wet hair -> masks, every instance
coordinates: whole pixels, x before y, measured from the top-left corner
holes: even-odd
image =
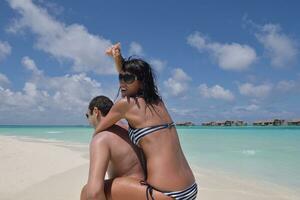
[[[102,116],[106,116],[107,114],[110,110],[113,105],[113,103],[108,97],[104,96],[97,96],[95,97],[90,101],[89,106],[89,108],[88,106],[90,112],[92,113],[92,112],[95,106],[96,107],[101,111]]]
[[[155,74],[152,69],[150,65],[145,61],[139,58],[135,58],[129,57],[128,59],[124,59],[123,62],[122,67],[122,71],[131,73],[137,76],[137,79],[141,81],[142,86],[140,90],[138,91],[137,96],[139,96],[143,97],[146,103],[152,105],[152,104],[156,104],[162,100],[160,95],[159,95],[157,87],[155,82],[156,80]]]

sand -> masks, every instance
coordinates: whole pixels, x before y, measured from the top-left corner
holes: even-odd
[[[89,163],[88,156],[88,145],[55,141],[34,139],[21,137],[7,136],[0,136],[0,200],[10,200],[14,199],[27,200],[72,200],[79,199],[81,188],[86,183],[87,179]],[[205,200],[300,200],[300,192],[285,187],[270,183],[252,179],[244,179],[240,177],[227,174],[223,172],[218,172],[192,165],[199,187],[198,199]]]

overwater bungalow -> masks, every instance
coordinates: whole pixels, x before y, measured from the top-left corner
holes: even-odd
[[[216,121],[215,124],[215,126],[224,126],[225,125],[225,121]]]
[[[203,121],[202,126],[241,126],[246,125],[248,124],[243,122],[245,121],[239,120],[226,120],[224,121],[218,121],[204,122]]]
[[[265,120],[253,122],[253,126],[271,126],[269,125],[273,126],[271,125],[275,126],[279,126],[284,124],[285,120],[279,119],[273,119],[271,120]]]
[[[273,125],[273,121],[269,120],[263,120],[259,121],[253,122],[253,125],[256,126],[264,126]]]
[[[234,125],[234,121],[230,120],[228,120],[224,122],[224,126],[230,126]]]
[[[287,124],[290,125],[294,125],[299,126],[300,124],[300,119],[296,119],[288,121],[287,120]]]
[[[218,126],[218,122],[212,121],[210,122],[204,122],[200,124],[203,126]],[[220,123],[219,122],[219,124],[220,124]]]
[[[284,125],[285,121],[286,120],[280,119],[274,119],[273,125],[275,126],[279,126]]]
[[[191,122],[177,122],[176,125],[181,126],[194,126],[195,124]]]
[[[234,123],[235,126],[247,126],[247,123],[243,122],[245,121],[240,120],[236,120]]]
[[[214,122],[204,122],[200,124],[203,126],[212,126],[212,123]]]

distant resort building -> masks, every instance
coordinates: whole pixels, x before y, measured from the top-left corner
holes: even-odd
[[[194,126],[195,124],[191,122],[177,122],[176,125],[179,126]]]
[[[281,119],[274,119],[273,124],[274,126],[278,126],[285,125],[285,120]]]
[[[241,120],[226,120],[224,121],[216,121],[206,122],[202,123],[202,126],[245,126],[248,124]]]
[[[253,122],[253,126],[270,126],[270,125],[274,126],[278,126],[285,125],[285,120],[281,119],[273,119],[271,120],[265,120]]]
[[[238,126],[247,126],[247,122],[241,121],[243,120],[239,120],[235,121],[235,124],[233,125]]]
[[[200,125],[204,126],[214,126],[215,125],[214,122],[205,122]]]
[[[300,126],[300,118],[298,119],[290,120],[278,119],[262,120],[253,122],[252,125],[255,126],[295,126]],[[225,120],[223,121],[216,121],[204,122],[200,124],[203,126],[247,126],[248,124],[248,123],[241,120]]]
[[[287,122],[288,125],[293,125],[300,126],[300,119],[297,119],[288,121]]]
[[[280,126],[284,125],[293,126],[300,126],[300,119],[289,120],[277,119],[272,119],[274,120],[269,120],[257,121],[252,124],[255,126]]]

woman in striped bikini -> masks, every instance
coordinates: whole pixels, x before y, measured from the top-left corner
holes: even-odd
[[[145,155],[147,176],[146,180],[137,180],[133,178],[125,177],[119,177],[107,183],[105,191],[107,199],[137,200],[148,199],[164,200],[162,199],[191,200],[196,199],[197,191],[197,185],[191,169],[182,151],[176,129],[172,120],[161,98],[158,93],[151,67],[148,63],[140,59],[132,59],[124,60],[121,55],[120,50],[120,44],[117,44],[107,50],[107,54],[114,58],[119,75],[120,89],[122,98],[116,102],[107,115],[101,121],[96,129],[94,134],[101,132],[121,119],[127,119],[129,126],[128,133],[131,141],[142,149]]]

